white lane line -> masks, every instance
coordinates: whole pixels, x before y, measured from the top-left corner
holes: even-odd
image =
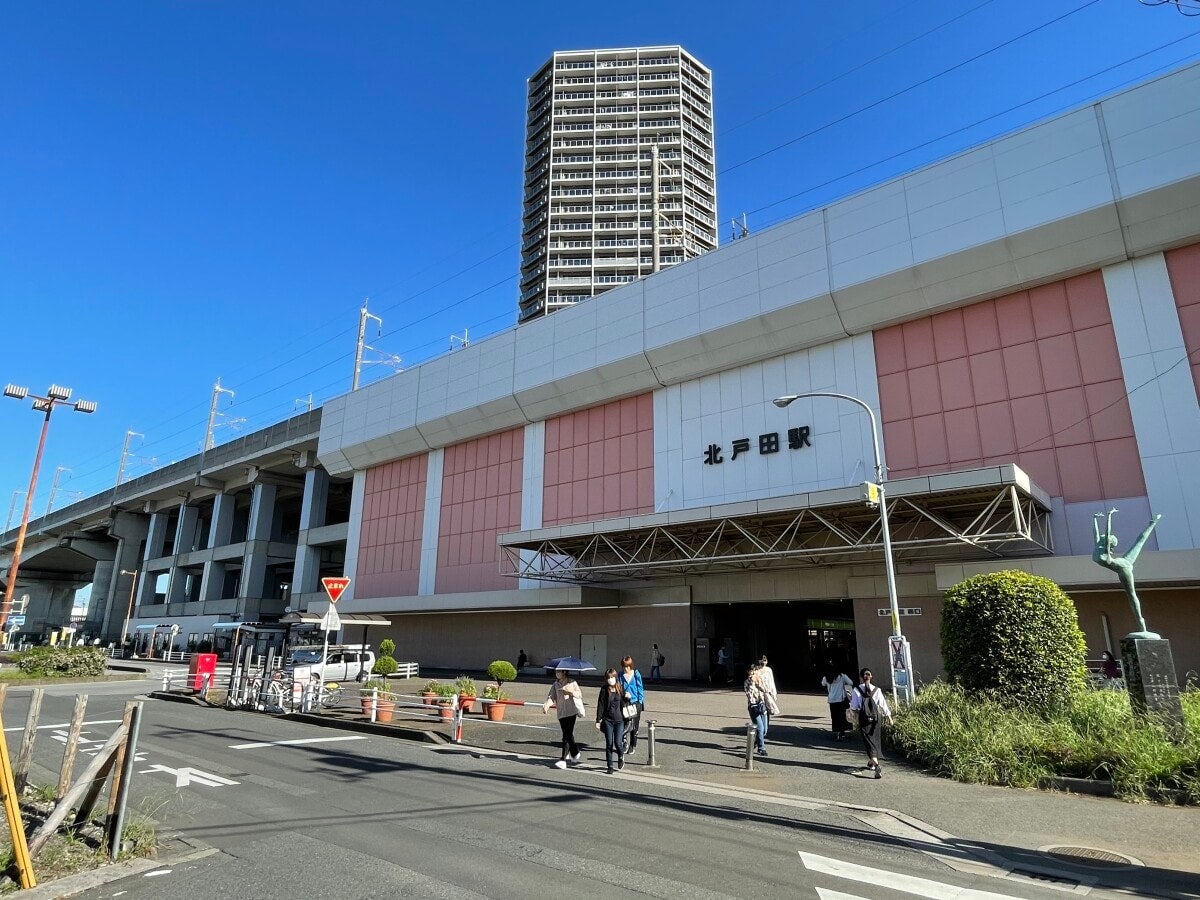
[[[332,742],[365,740],[367,736],[359,735],[297,739],[263,742],[256,742],[233,745],[229,745],[229,749],[244,750],[275,746],[301,745]]]
[[[820,900],[869,900],[867,898],[821,887],[817,887],[816,891]]]
[[[71,723],[69,722],[36,726],[38,730],[70,728]],[[124,720],[118,719],[113,720],[103,720],[85,721],[83,724],[87,726],[111,724],[118,724]],[[3,728],[5,732],[13,732],[24,731],[25,727],[23,725]]]
[[[807,869],[841,878],[888,888],[932,900],[1020,900],[1012,895],[1001,894],[950,885],[923,878],[876,869],[800,851],[800,859]]]

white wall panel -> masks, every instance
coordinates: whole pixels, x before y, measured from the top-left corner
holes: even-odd
[[[1159,254],[1104,268],[1103,275],[1151,509],[1164,517],[1157,530],[1160,549],[1200,548],[1200,521],[1192,524],[1189,499],[1200,496],[1200,410],[1164,257]]]
[[[422,532],[422,538],[418,584],[418,594],[427,596],[435,594],[435,583],[440,525],[440,511],[444,464],[444,449],[429,451],[426,469],[426,485]]]
[[[860,397],[879,413],[871,335],[862,335],[661,389],[655,393],[655,497],[667,510],[688,509],[842,486],[865,480],[874,467],[868,416],[854,405],[831,399],[800,399],[783,411],[770,403],[777,395],[830,389]],[[811,447],[788,449],[788,429],[807,425],[811,427]],[[781,446],[777,453],[761,454],[758,436],[777,432]],[[704,464],[707,445],[719,444],[724,462],[718,464]],[[735,438],[748,438],[751,448],[733,460]]]

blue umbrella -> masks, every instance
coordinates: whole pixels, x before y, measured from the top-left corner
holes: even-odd
[[[549,670],[588,671],[595,671],[596,667],[589,662],[580,658],[571,656],[567,656],[550,660],[543,668]]]

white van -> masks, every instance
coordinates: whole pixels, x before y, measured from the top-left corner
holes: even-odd
[[[296,682],[310,679],[313,674],[324,671],[320,678],[325,682],[334,682],[350,680],[362,681],[368,678],[377,658],[369,646],[357,645],[332,645],[327,648],[324,664],[321,663],[322,648],[316,645],[294,649],[284,668]]]

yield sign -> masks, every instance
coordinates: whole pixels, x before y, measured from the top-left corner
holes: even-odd
[[[323,587],[330,599],[331,603],[336,603],[347,588],[352,580],[348,577],[322,577],[321,582]]]

